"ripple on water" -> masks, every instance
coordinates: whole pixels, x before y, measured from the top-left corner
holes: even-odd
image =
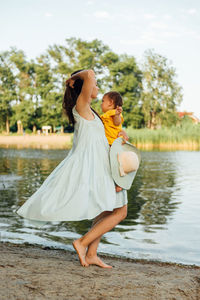
[[[128,193],[128,217],[110,232],[106,233],[101,240],[99,251],[106,253],[135,258],[141,258],[156,259],[186,263],[194,263],[200,265],[199,251],[200,247],[200,242],[198,238],[200,233],[200,207],[199,203],[200,187],[200,174],[199,170],[200,160],[200,152],[181,151],[171,152],[142,152],[142,163],[132,186]],[[17,243],[33,243],[53,247],[72,250],[71,241],[82,235],[91,228],[91,221],[87,220],[78,222],[64,222],[48,223],[41,229],[28,225],[23,218],[13,212],[26,201],[40,186],[45,179],[56,166],[66,157],[68,150],[6,149],[0,149],[0,224],[1,240]]]

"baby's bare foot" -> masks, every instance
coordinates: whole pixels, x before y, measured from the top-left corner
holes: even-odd
[[[115,188],[116,188],[116,192],[118,192],[122,190],[122,188],[120,186],[116,185]]]
[[[81,244],[80,239],[78,239],[74,241],[73,242],[72,244],[77,253],[78,254],[81,265],[86,267],[90,265],[86,262],[85,256],[86,254],[86,248]]]
[[[89,265],[92,264],[99,266],[103,268],[112,268],[112,266],[105,263],[97,256],[90,256],[92,257],[86,256],[86,260]]]

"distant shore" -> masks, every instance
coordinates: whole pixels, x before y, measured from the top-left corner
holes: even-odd
[[[27,134],[23,135],[0,135],[0,147],[5,148],[14,148],[21,149],[25,148],[46,149],[67,149],[71,148],[72,144],[72,140],[73,134],[65,134],[59,135],[59,134],[37,135],[32,135]]]
[[[12,148],[21,149],[25,148],[42,149],[70,149],[72,145],[73,133],[68,133],[64,134],[60,134],[36,135],[32,134],[18,135],[10,134],[12,135],[0,135],[0,148]],[[167,142],[166,143],[160,142],[161,143],[143,142],[143,143],[134,141],[134,137],[131,137],[130,140],[138,149],[150,151],[151,150],[161,150],[165,151],[176,150],[200,150],[200,145],[196,142]]]
[[[196,151],[200,150],[200,148],[199,143],[193,142],[182,142],[176,143],[170,142],[166,143],[160,142],[162,143],[155,143],[147,142],[145,143],[133,143],[138,149],[150,151],[151,150],[157,150],[168,151],[185,150],[192,151]]]
[[[0,278],[1,282],[0,299],[36,299],[41,300],[45,299],[74,300],[83,299],[98,300],[96,299],[109,300],[118,299],[125,300],[129,299],[146,300],[175,299],[185,300],[200,299],[200,267],[142,260],[124,259],[101,255],[101,258],[107,263],[114,267],[111,269],[105,269],[92,265],[88,267],[82,267],[79,262],[75,251],[70,251],[50,248],[27,244],[13,244],[5,242],[0,242]]]

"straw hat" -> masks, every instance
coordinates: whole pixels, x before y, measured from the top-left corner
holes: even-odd
[[[122,139],[123,138],[119,137],[113,143],[110,149],[110,160],[112,176],[116,184],[124,189],[128,190],[131,186],[136,174],[140,164],[141,158],[140,154],[136,147],[131,144],[132,143],[127,142],[124,144],[122,144]]]

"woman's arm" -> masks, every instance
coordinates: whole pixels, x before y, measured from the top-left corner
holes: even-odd
[[[74,83],[76,79],[81,79],[83,80],[83,84],[80,95],[79,96],[77,100],[78,101],[83,101],[87,102],[91,100],[91,96],[93,88],[95,85],[96,84],[95,75],[94,71],[90,69],[91,70],[84,70],[77,73],[71,76],[66,82],[66,84],[70,84],[68,85],[73,88],[74,87]]]
[[[78,112],[79,112],[81,116],[87,119],[91,119],[90,106],[91,100],[92,100],[91,96],[94,88],[96,84],[95,74],[93,70],[83,70],[71,76],[66,82],[67,85],[68,83],[70,87],[73,88],[74,83],[76,79],[80,79],[79,78],[83,80],[83,84],[80,95],[78,96],[76,104],[76,108]]]

